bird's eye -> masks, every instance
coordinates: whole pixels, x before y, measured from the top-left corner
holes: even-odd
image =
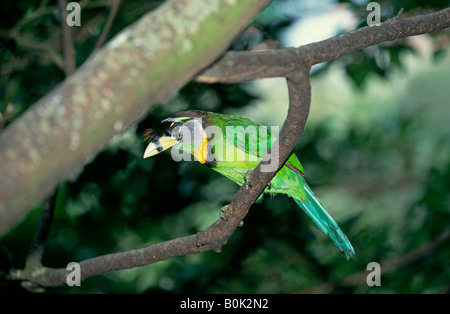
[[[181,127],[179,125],[175,125],[172,129],[172,136],[178,140],[181,140],[183,136],[181,132]]]

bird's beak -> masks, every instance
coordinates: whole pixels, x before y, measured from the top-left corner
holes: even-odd
[[[162,137],[155,137],[149,144],[146,149],[143,157],[144,159],[158,154],[166,150],[179,143],[176,139],[169,136],[164,136]]]

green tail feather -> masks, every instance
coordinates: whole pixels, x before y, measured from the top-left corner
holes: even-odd
[[[305,193],[308,200],[304,202],[294,199],[297,203],[308,215],[324,233],[328,235],[336,246],[341,250],[347,260],[355,255],[354,250],[350,242],[343,232],[340,229],[337,224],[334,220],[329,214],[321,203],[314,195],[311,189],[306,184],[305,189]]]

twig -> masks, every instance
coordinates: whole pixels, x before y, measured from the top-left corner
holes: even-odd
[[[211,83],[232,83],[274,77],[285,77],[295,66],[300,60],[308,60],[312,65],[333,60],[361,49],[387,41],[391,41],[400,38],[438,31],[450,27],[450,7],[443,10],[428,14],[409,18],[396,18],[388,20],[379,26],[368,26],[328,39],[296,48],[289,48],[256,52],[227,52],[214,64],[201,73],[194,79],[198,82]]]
[[[67,0],[58,0],[58,4],[61,21],[61,32],[63,48],[64,60],[64,71],[67,77],[74,72],[76,68],[75,51],[72,36],[72,31],[71,27],[67,23],[67,15],[68,17],[67,8]]]
[[[56,200],[56,191],[44,201],[41,210],[41,216],[28,253],[24,270],[19,272],[26,277],[32,277],[35,272],[43,269],[42,262],[42,258],[47,238],[49,233],[53,218]],[[25,279],[21,283],[23,287],[31,292],[41,293],[46,291],[36,282]]]
[[[449,242],[450,240],[450,230],[448,229],[434,239],[420,247],[412,250],[402,256],[385,261],[380,263],[380,267],[382,274],[387,274],[397,269],[415,261],[423,257],[439,247]],[[366,280],[368,273],[367,271],[362,271],[350,275],[342,279],[338,282],[327,282],[308,289],[300,293],[331,293],[336,286],[344,287],[348,287],[362,285],[366,285]]]
[[[64,63],[62,58],[58,52],[54,50],[50,42],[46,42],[42,43],[42,42],[33,41],[22,35],[15,29],[10,33],[10,37],[14,39],[18,45],[26,49],[33,50],[42,51],[48,54],[50,58],[60,69],[64,69]]]
[[[28,254],[25,268],[41,266],[41,261],[45,245],[51,225],[53,218],[56,200],[56,190],[50,197],[45,200],[42,206],[40,219],[31,245]]]
[[[44,15],[50,14],[56,11],[56,7],[55,6],[47,7],[49,0],[42,0],[38,7],[35,11],[30,13],[27,11],[25,15],[18,21],[14,27],[12,32],[16,31],[20,31],[20,30],[23,26],[24,25],[29,22],[39,18]]]
[[[115,17],[118,11],[120,4],[120,0],[115,0],[111,5],[110,11],[105,25],[96,43],[94,48],[89,57],[93,56],[97,51],[104,43],[110,30],[113,23]]]
[[[403,6],[399,11],[395,17],[396,18],[400,18],[400,17],[404,10]]]

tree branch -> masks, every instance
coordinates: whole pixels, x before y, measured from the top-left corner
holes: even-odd
[[[379,26],[367,26],[332,38],[295,48],[288,48],[276,50],[270,50],[255,52],[227,52],[214,64],[201,73],[194,79],[198,82],[215,83],[232,83],[274,77],[286,77],[299,61],[305,61],[312,65],[333,60],[361,49],[384,42],[406,37],[435,32],[450,27],[450,7],[433,13],[407,18],[393,18],[383,23]]]
[[[76,70],[75,52],[72,36],[72,30],[70,26],[66,22],[68,14],[67,11],[67,0],[58,0],[58,4],[60,17],[61,21],[61,33],[63,49],[64,61],[64,70],[66,77],[73,73]]]
[[[22,35],[15,29],[8,35],[13,38],[18,45],[25,49],[36,51],[40,51],[45,52],[56,66],[61,69],[64,69],[64,64],[63,59],[59,53],[54,49],[50,41],[44,42],[39,42]]]
[[[117,13],[120,6],[120,1],[122,0],[115,0],[111,5],[110,11],[108,15],[107,20],[99,37],[96,43],[94,48],[89,57],[93,56],[100,48],[104,43],[112,26],[115,17]]]
[[[56,190],[44,203],[41,210],[41,214],[39,222],[28,254],[26,264],[26,268],[31,267],[41,266],[41,261],[44,249],[45,243],[47,239],[52,221],[55,207],[56,197]]]
[[[380,263],[380,268],[383,274],[387,274],[398,269],[399,268],[416,261],[450,241],[450,230],[447,229],[434,239],[418,248],[414,249],[403,255]],[[314,293],[330,293],[337,287],[347,287],[363,285],[363,286],[367,287],[366,280],[368,273],[367,271],[362,271],[350,275],[342,279],[338,282],[327,282],[300,292],[309,294]]]
[[[196,234],[156,244],[140,249],[97,257],[80,262],[82,279],[107,272],[147,265],[173,257],[211,250],[219,251],[246,215],[252,205],[287,159],[303,133],[310,107],[310,69],[313,64],[331,60],[365,47],[385,41],[449,27],[449,8],[432,14],[427,17],[422,16],[409,19],[392,19],[377,27],[367,27],[320,42],[300,47],[273,51],[255,52],[227,53],[214,65],[196,78],[200,82],[238,82],[267,77],[281,76],[286,78],[289,94],[289,110],[284,124],[270,151],[263,160],[251,173],[246,183],[238,190],[229,206],[224,219],[220,219],[204,230]],[[10,273],[9,279],[29,280],[42,286],[64,285],[67,272],[64,268],[58,269],[43,268],[38,272],[27,274],[17,270]]]

